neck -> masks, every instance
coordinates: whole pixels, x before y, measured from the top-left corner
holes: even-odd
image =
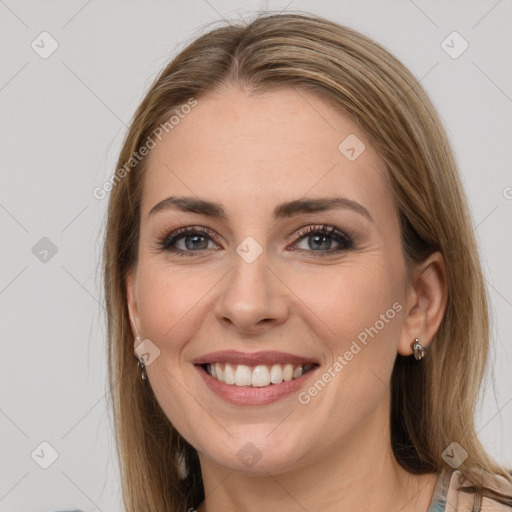
[[[206,498],[197,512],[229,512],[234,511],[259,512],[263,509],[279,510],[283,512],[301,510],[320,510],[327,512],[379,510],[407,512],[427,512],[438,474],[414,475],[409,473],[398,464],[391,450],[388,415],[377,413],[356,429],[337,446],[330,448],[328,453],[319,454],[308,463],[284,473],[245,474],[231,471],[202,456],[200,460]]]

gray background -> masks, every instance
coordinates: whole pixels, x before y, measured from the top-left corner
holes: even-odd
[[[427,90],[439,110],[453,144],[471,206],[493,308],[493,363],[496,385],[489,381],[476,419],[480,436],[488,451],[501,462],[512,467],[512,393],[511,358],[512,305],[511,238],[512,195],[511,150],[512,75],[510,65],[512,4],[511,0],[445,1],[355,1],[233,2],[221,0],[100,2],[79,0],[57,2],[0,0],[0,63],[1,169],[0,216],[2,239],[0,278],[1,337],[0,406],[0,511],[47,511],[77,508],[87,511],[122,511],[118,470],[106,395],[106,361],[99,261],[102,228],[107,199],[96,200],[91,192],[113,174],[118,151],[131,116],[157,72],[182,47],[200,33],[204,24],[224,17],[232,19],[262,9],[314,12],[355,28],[383,44],[409,67]],[[455,30],[469,43],[469,48],[456,59],[447,54],[441,43]],[[32,40],[42,48],[40,33],[46,31],[58,42],[58,49],[45,60],[31,46]],[[48,470],[35,463],[50,462],[51,453],[44,440],[59,454]],[[461,41],[448,39],[452,53],[461,49]],[[45,38],[45,52],[52,42]]]

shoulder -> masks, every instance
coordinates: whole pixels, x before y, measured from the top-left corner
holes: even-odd
[[[491,490],[509,497],[508,504],[501,503],[489,496],[479,496],[474,492],[465,491],[461,488],[472,486],[463,476],[459,470],[452,473],[446,497],[446,505],[445,512],[469,512],[473,511],[484,512],[512,512],[512,482],[499,475],[494,475],[496,481],[487,479],[485,483],[487,487]]]

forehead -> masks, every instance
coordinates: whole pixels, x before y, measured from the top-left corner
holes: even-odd
[[[306,196],[331,196],[342,195],[361,202],[377,217],[386,209],[392,208],[392,195],[388,189],[384,165],[365,134],[349,116],[337,110],[317,96],[299,89],[283,88],[260,95],[253,95],[241,89],[232,89],[216,93],[197,100],[197,105],[174,126],[150,152],[145,179],[142,209],[144,216],[153,205],[171,195],[196,196],[222,202],[229,209],[263,214],[277,203]]]

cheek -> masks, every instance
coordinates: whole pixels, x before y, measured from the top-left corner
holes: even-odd
[[[325,411],[325,424],[331,425],[336,435],[349,432],[375,410],[389,391],[389,382],[397,352],[399,336],[403,323],[403,299],[401,292],[399,267],[395,268],[368,260],[367,264],[348,264],[334,272],[301,278],[302,285],[297,284],[297,293],[316,315],[309,315],[312,328],[317,334],[323,333],[321,342],[328,348],[332,355],[319,379],[324,375],[328,383],[325,387],[312,385],[303,396],[304,400],[310,400],[317,411]],[[307,434],[313,436],[318,424],[312,419]]]
[[[344,352],[353,340],[359,339],[364,341],[365,335],[369,337],[368,331],[382,339],[396,339],[401,326],[402,317],[399,311],[403,309],[400,281],[400,268],[389,267],[383,262],[372,261],[368,259],[365,263],[360,261],[340,266],[336,270],[332,268],[313,273],[305,272],[296,277],[296,282],[293,287],[297,294],[312,311],[322,324],[321,332],[325,333],[324,342],[328,342],[331,349],[337,353]],[[377,328],[377,335],[373,328]]]
[[[142,334],[156,345],[160,351],[159,356],[147,370],[152,389],[159,404],[178,431],[187,433],[188,437],[196,442],[202,437],[196,420],[205,414],[205,409],[199,405],[200,398],[196,391],[188,386],[189,378],[195,370],[191,365],[183,364],[182,359],[188,343],[201,327],[201,321],[206,309],[211,309],[212,305],[208,294],[218,279],[212,279],[211,273],[204,275],[192,269],[173,271],[168,265],[151,261],[141,261],[139,265],[137,298]]]
[[[160,348],[165,349],[168,355],[176,354],[181,349],[182,339],[186,336],[194,335],[192,329],[199,328],[199,323],[193,319],[207,298],[207,295],[213,284],[213,279],[206,276],[198,275],[191,270],[178,272],[172,270],[167,266],[157,263],[141,263],[139,271],[138,307],[144,336],[150,339]]]

